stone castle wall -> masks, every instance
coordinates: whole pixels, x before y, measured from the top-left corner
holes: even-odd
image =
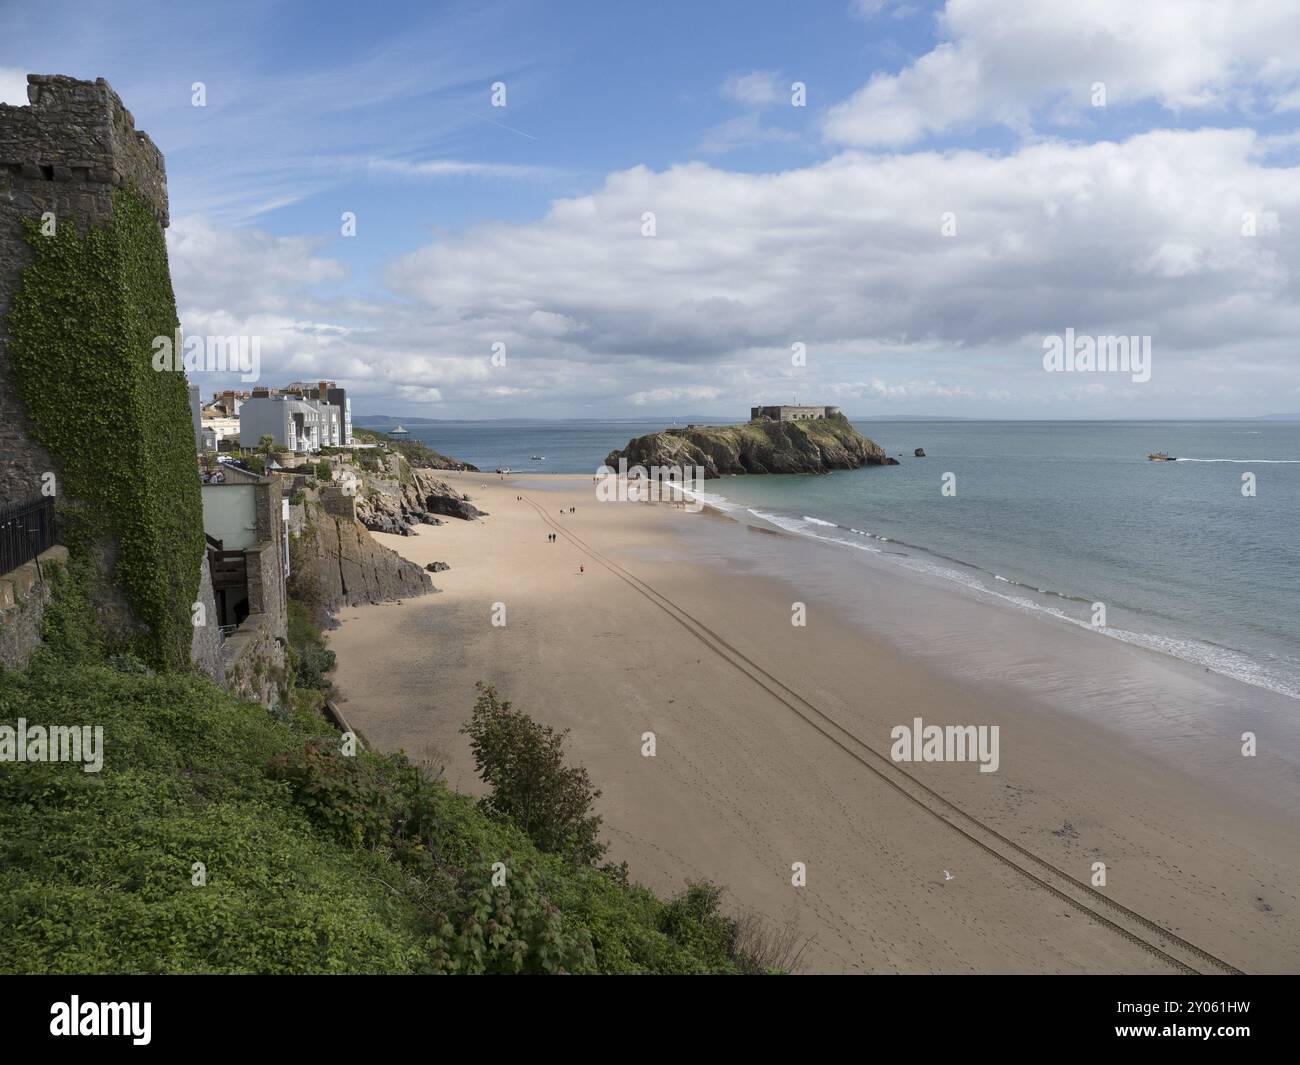
[[[765,419],[782,422],[790,421],[811,420],[837,415],[841,413],[839,406],[821,406],[784,405],[780,406],[758,406],[751,408],[751,420]]]
[[[82,234],[112,221],[115,189],[129,186],[144,200],[163,230],[170,224],[164,156],[145,133],[136,129],[133,117],[106,80],[84,81],[60,75],[28,75],[28,106],[0,105],[0,506],[39,495],[42,474],[55,468],[50,452],[35,438],[22,400],[9,374],[6,315],[22,281],[22,271],[34,258],[23,227],[24,218],[40,223],[49,212],[57,226],[72,225]],[[201,670],[219,681],[223,679],[223,650],[218,628],[209,625],[196,627],[190,656]],[[109,618],[114,631],[123,632],[136,623],[122,591],[110,583],[108,599],[97,604],[101,620]],[[20,626],[16,619],[0,616],[0,642],[20,642],[24,660],[40,639],[39,623]],[[115,567],[115,544],[100,544],[94,550],[96,569],[109,576]],[[211,582],[204,564],[199,593],[209,618],[216,617]],[[35,603],[22,618],[40,617]]]
[[[21,271],[33,258],[21,225],[24,218],[40,221],[46,212],[52,212],[56,224],[74,223],[81,233],[112,218],[114,188],[130,184],[147,202],[163,228],[169,224],[164,157],[146,134],[135,129],[133,117],[104,79],[89,82],[58,75],[29,75],[27,107],[0,104],[0,506],[39,495],[41,474],[54,468],[48,450],[34,439],[25,409],[9,378],[5,316],[21,281]]]

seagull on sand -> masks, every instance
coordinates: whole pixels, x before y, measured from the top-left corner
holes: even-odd
[[[954,875],[949,872],[949,871],[945,869],[943,870],[944,878],[945,882],[955,879]]]

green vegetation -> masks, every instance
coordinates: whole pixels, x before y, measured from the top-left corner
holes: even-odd
[[[353,437],[355,442],[381,444],[403,456],[412,467],[448,470],[460,470],[477,471],[476,467],[439,453],[418,441],[393,439],[383,433],[362,428],[354,428]]]
[[[55,457],[60,500],[77,500],[79,515],[65,502],[63,519],[71,550],[82,557],[117,550],[115,581],[124,591],[141,626],[123,637],[154,667],[182,667],[188,660],[191,638],[190,607],[197,594],[204,542],[192,423],[184,372],[153,369],[156,337],[172,343],[179,328],[163,236],[155,219],[139,196],[126,188],[116,192],[113,222],[80,236],[72,223],[60,223],[53,235],[44,236],[37,221],[28,222],[27,239],[35,253],[8,313],[10,368],[37,435]]]
[[[609,453],[605,464],[617,468],[620,458],[626,458],[629,466],[703,467],[706,477],[744,473],[820,473],[835,469],[853,469],[865,464],[893,464],[880,446],[856,431],[842,413],[814,420],[783,422],[759,420],[733,425],[672,429],[632,439],[624,450]]]
[[[461,731],[469,736],[478,774],[494,791],[482,804],[487,810],[522,827],[541,850],[564,854],[578,864],[596,864],[608,848],[599,840],[601,819],[589,812],[600,792],[592,786],[586,769],[563,765],[563,745],[567,733],[539,724],[498,697],[494,687],[481,685],[471,718]]]
[[[307,604],[291,599],[288,603],[288,647],[290,664],[294,671],[297,686],[321,691],[329,695],[333,693],[333,686],[326,674],[334,668],[335,654],[325,644],[311,609]]]
[[[76,570],[54,576],[57,592],[46,616],[45,643],[25,673],[0,673],[0,722],[103,726],[103,771],[90,774],[74,763],[0,762],[0,971],[8,973],[516,973],[734,973],[770,969],[747,944],[746,924],[721,916],[718,889],[696,884],[671,903],[561,851],[543,850],[509,819],[520,781],[538,780],[573,793],[571,805],[544,800],[540,808],[559,813],[531,822],[544,838],[570,840],[554,826],[592,822],[580,798],[594,796],[586,777],[557,771],[555,736],[493,697],[475,714],[484,727],[485,752],[514,752],[532,772],[497,774],[493,793],[483,805],[450,790],[401,756],[341,753],[345,742],[315,711],[321,693],[299,689],[283,721],[192,674],[156,672],[127,654],[105,659],[93,628],[84,575]],[[295,647],[310,644],[307,609],[294,620]]]

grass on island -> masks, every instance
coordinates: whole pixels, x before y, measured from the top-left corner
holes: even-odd
[[[445,470],[465,470],[477,473],[477,468],[469,464],[442,454],[419,441],[393,438],[382,432],[357,427],[353,429],[353,439],[359,443],[382,444],[403,456],[412,467]]]
[[[495,764],[493,796],[483,804],[453,791],[401,756],[339,753],[342,741],[320,715],[321,690],[300,686],[289,696],[293,710],[279,717],[193,674],[155,673],[133,657],[99,651],[80,582],[60,572],[55,600],[46,611],[46,642],[24,673],[0,672],[0,723],[101,725],[104,733],[104,769],[86,774],[79,763],[0,763],[0,971],[7,973],[721,973],[772,971],[791,955],[792,938],[722,916],[720,889],[699,883],[668,903],[626,880],[625,871],[593,864],[601,856],[586,803],[593,794],[585,772],[562,765],[559,737],[484,692],[468,728],[480,761]],[[329,664],[300,613],[295,618],[291,657],[302,678],[319,683]],[[528,787],[557,788],[540,807]],[[515,823],[524,814],[534,839]]]

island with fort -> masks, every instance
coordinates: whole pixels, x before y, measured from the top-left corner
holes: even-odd
[[[749,422],[729,425],[676,427],[632,439],[624,449],[611,451],[604,462],[615,469],[623,458],[629,466],[702,467],[707,479],[729,474],[796,473],[823,473],[840,469],[855,469],[865,465],[897,465],[881,446],[855,430],[838,406],[753,406]]]

